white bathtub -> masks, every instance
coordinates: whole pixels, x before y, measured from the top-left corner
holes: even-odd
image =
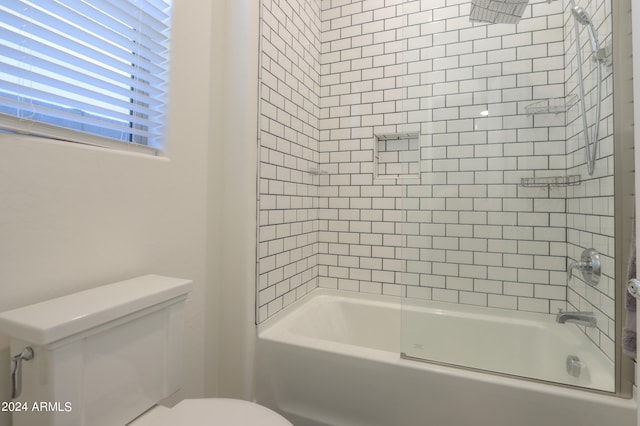
[[[402,310],[402,350],[411,357],[523,377],[615,393],[614,364],[572,323],[558,324],[555,317],[545,314],[445,303],[404,300]],[[567,356],[577,356],[580,370],[576,377],[567,372]],[[388,310],[390,316],[395,316],[393,305],[368,303],[369,309]],[[370,315],[378,315],[371,310]]]
[[[274,409],[290,419],[297,426],[508,426],[598,426],[612,424],[619,426],[635,426],[635,401],[542,383],[400,358],[401,313],[399,299],[319,289],[262,324],[258,334],[258,402]],[[488,360],[500,371],[514,367],[512,373],[528,375],[545,380],[564,373],[565,349],[559,347],[569,337],[558,333],[559,328],[541,324],[517,329],[517,343],[495,349],[499,342],[516,340],[516,334],[504,340],[506,330],[491,332],[489,326],[515,324],[521,326],[532,318],[514,318],[506,310],[502,319],[495,316],[495,312],[482,318],[482,309],[472,309],[467,313],[455,310],[446,311],[436,304],[428,308],[410,307],[408,316],[423,315],[424,321],[402,318],[406,334],[401,337],[418,351],[434,348],[428,355],[465,365],[474,364],[478,357]],[[610,386],[608,375],[599,371],[598,356],[591,357],[586,352],[579,354],[589,369],[578,378],[567,377],[565,381],[582,386]],[[461,345],[451,355],[444,354],[435,340],[454,334]],[[462,328],[455,328],[471,314],[471,324],[483,323],[477,330],[467,321]],[[521,349],[524,342],[532,343],[533,349]],[[550,360],[560,355],[560,368]],[[429,331],[432,336],[424,342],[419,340]],[[406,327],[412,324],[426,324],[426,328]],[[514,362],[514,358],[533,357],[523,362]],[[532,367],[532,361],[541,359],[536,367]],[[553,330],[545,337],[544,328]],[[551,344],[555,349],[538,347]],[[564,330],[576,329],[569,324]],[[472,332],[467,335],[460,335],[465,330]],[[494,346],[492,354],[485,350]]]

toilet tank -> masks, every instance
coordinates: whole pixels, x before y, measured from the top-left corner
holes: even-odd
[[[35,352],[32,360],[22,361],[21,394],[12,401],[13,426],[123,426],[163,399],[180,389],[182,374],[182,340],[184,328],[184,305],[192,285],[191,281],[155,275],[146,275],[5,312],[0,314],[0,332],[11,337],[11,356],[19,354],[28,346]]]

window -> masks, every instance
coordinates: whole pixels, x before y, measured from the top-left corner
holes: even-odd
[[[168,72],[168,50],[171,0],[3,0],[0,6],[0,129],[104,146],[123,145],[156,151],[162,148]]]

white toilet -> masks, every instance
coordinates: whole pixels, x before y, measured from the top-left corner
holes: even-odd
[[[180,426],[184,425],[221,426],[292,426],[290,422],[271,410],[251,402],[229,399],[201,399],[183,400],[172,408],[160,406],[158,402],[179,390],[182,376],[182,339],[184,328],[184,305],[192,285],[190,281],[154,275],[149,275],[96,288],[6,312],[0,314],[0,333],[11,336],[13,411],[13,426]]]

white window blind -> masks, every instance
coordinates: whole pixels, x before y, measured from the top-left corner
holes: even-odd
[[[129,146],[142,146],[157,150],[162,148],[167,85],[171,0],[1,0],[0,5],[0,129],[84,143],[112,146],[125,142]]]

